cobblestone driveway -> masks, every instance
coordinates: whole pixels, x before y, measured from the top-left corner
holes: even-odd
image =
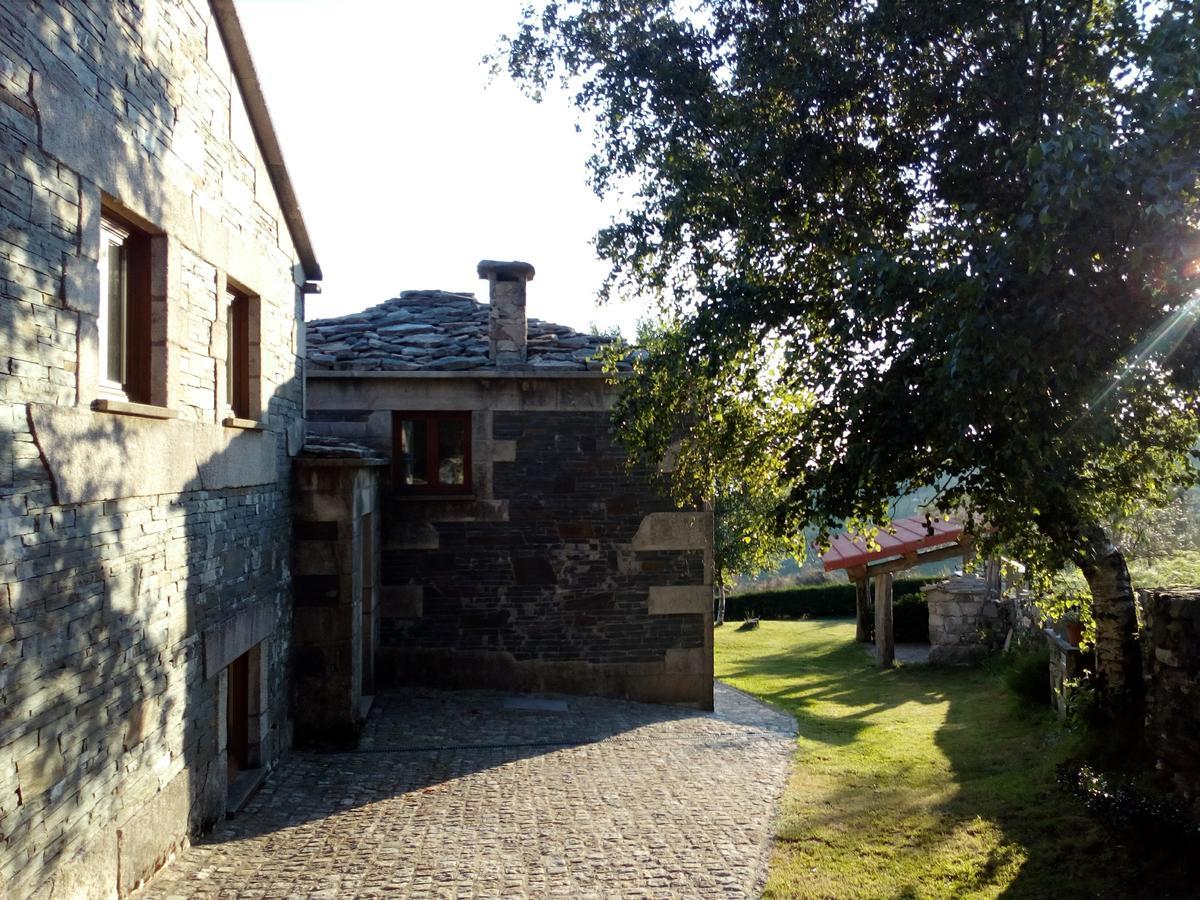
[[[411,897],[756,897],[764,882],[772,822],[794,750],[792,719],[718,683],[715,713],[577,697],[531,698],[492,693],[415,691],[378,697],[358,751],[338,754],[294,753],[269,780],[245,812],[190,849],[152,881],[142,898]]]

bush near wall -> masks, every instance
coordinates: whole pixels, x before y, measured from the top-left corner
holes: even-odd
[[[928,604],[924,595],[918,591],[903,594],[894,593],[893,614],[893,635],[895,643],[929,643],[929,619]]]
[[[739,620],[751,617],[773,620],[783,620],[809,618],[837,618],[854,617],[856,613],[855,585],[847,584],[806,585],[788,589],[742,594],[726,598],[726,619]],[[907,578],[894,581],[893,596],[898,600],[909,594],[916,594],[919,607],[925,607],[924,598],[918,591],[921,586],[941,579]],[[910,607],[914,601],[905,600],[894,605],[897,627],[900,606]],[[896,640],[927,640],[927,612],[925,618],[925,637],[900,638],[898,628]],[[907,608],[903,614],[907,618],[921,618],[920,613],[912,613]]]

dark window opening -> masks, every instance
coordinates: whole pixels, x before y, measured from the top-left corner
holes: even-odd
[[[394,482],[399,491],[414,493],[465,493],[471,490],[470,465],[470,412],[395,412],[393,420],[394,450]]]
[[[249,419],[253,417],[250,400],[250,354],[249,297],[234,290],[228,290],[226,294],[227,313],[226,324],[227,343],[226,352],[226,404],[237,418]]]

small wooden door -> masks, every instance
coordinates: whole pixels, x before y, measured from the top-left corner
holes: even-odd
[[[228,668],[227,729],[228,764],[231,774],[249,768],[249,653],[236,657]]]

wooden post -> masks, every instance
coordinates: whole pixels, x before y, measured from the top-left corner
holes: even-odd
[[[999,599],[1002,593],[1002,579],[1000,559],[996,557],[992,557],[987,560],[985,579],[988,595]]]
[[[893,575],[891,572],[875,576],[875,641],[878,668],[888,669],[893,665],[895,653],[893,627]]]
[[[855,580],[856,598],[856,642],[866,642],[870,640],[870,606],[868,577],[864,576]]]

